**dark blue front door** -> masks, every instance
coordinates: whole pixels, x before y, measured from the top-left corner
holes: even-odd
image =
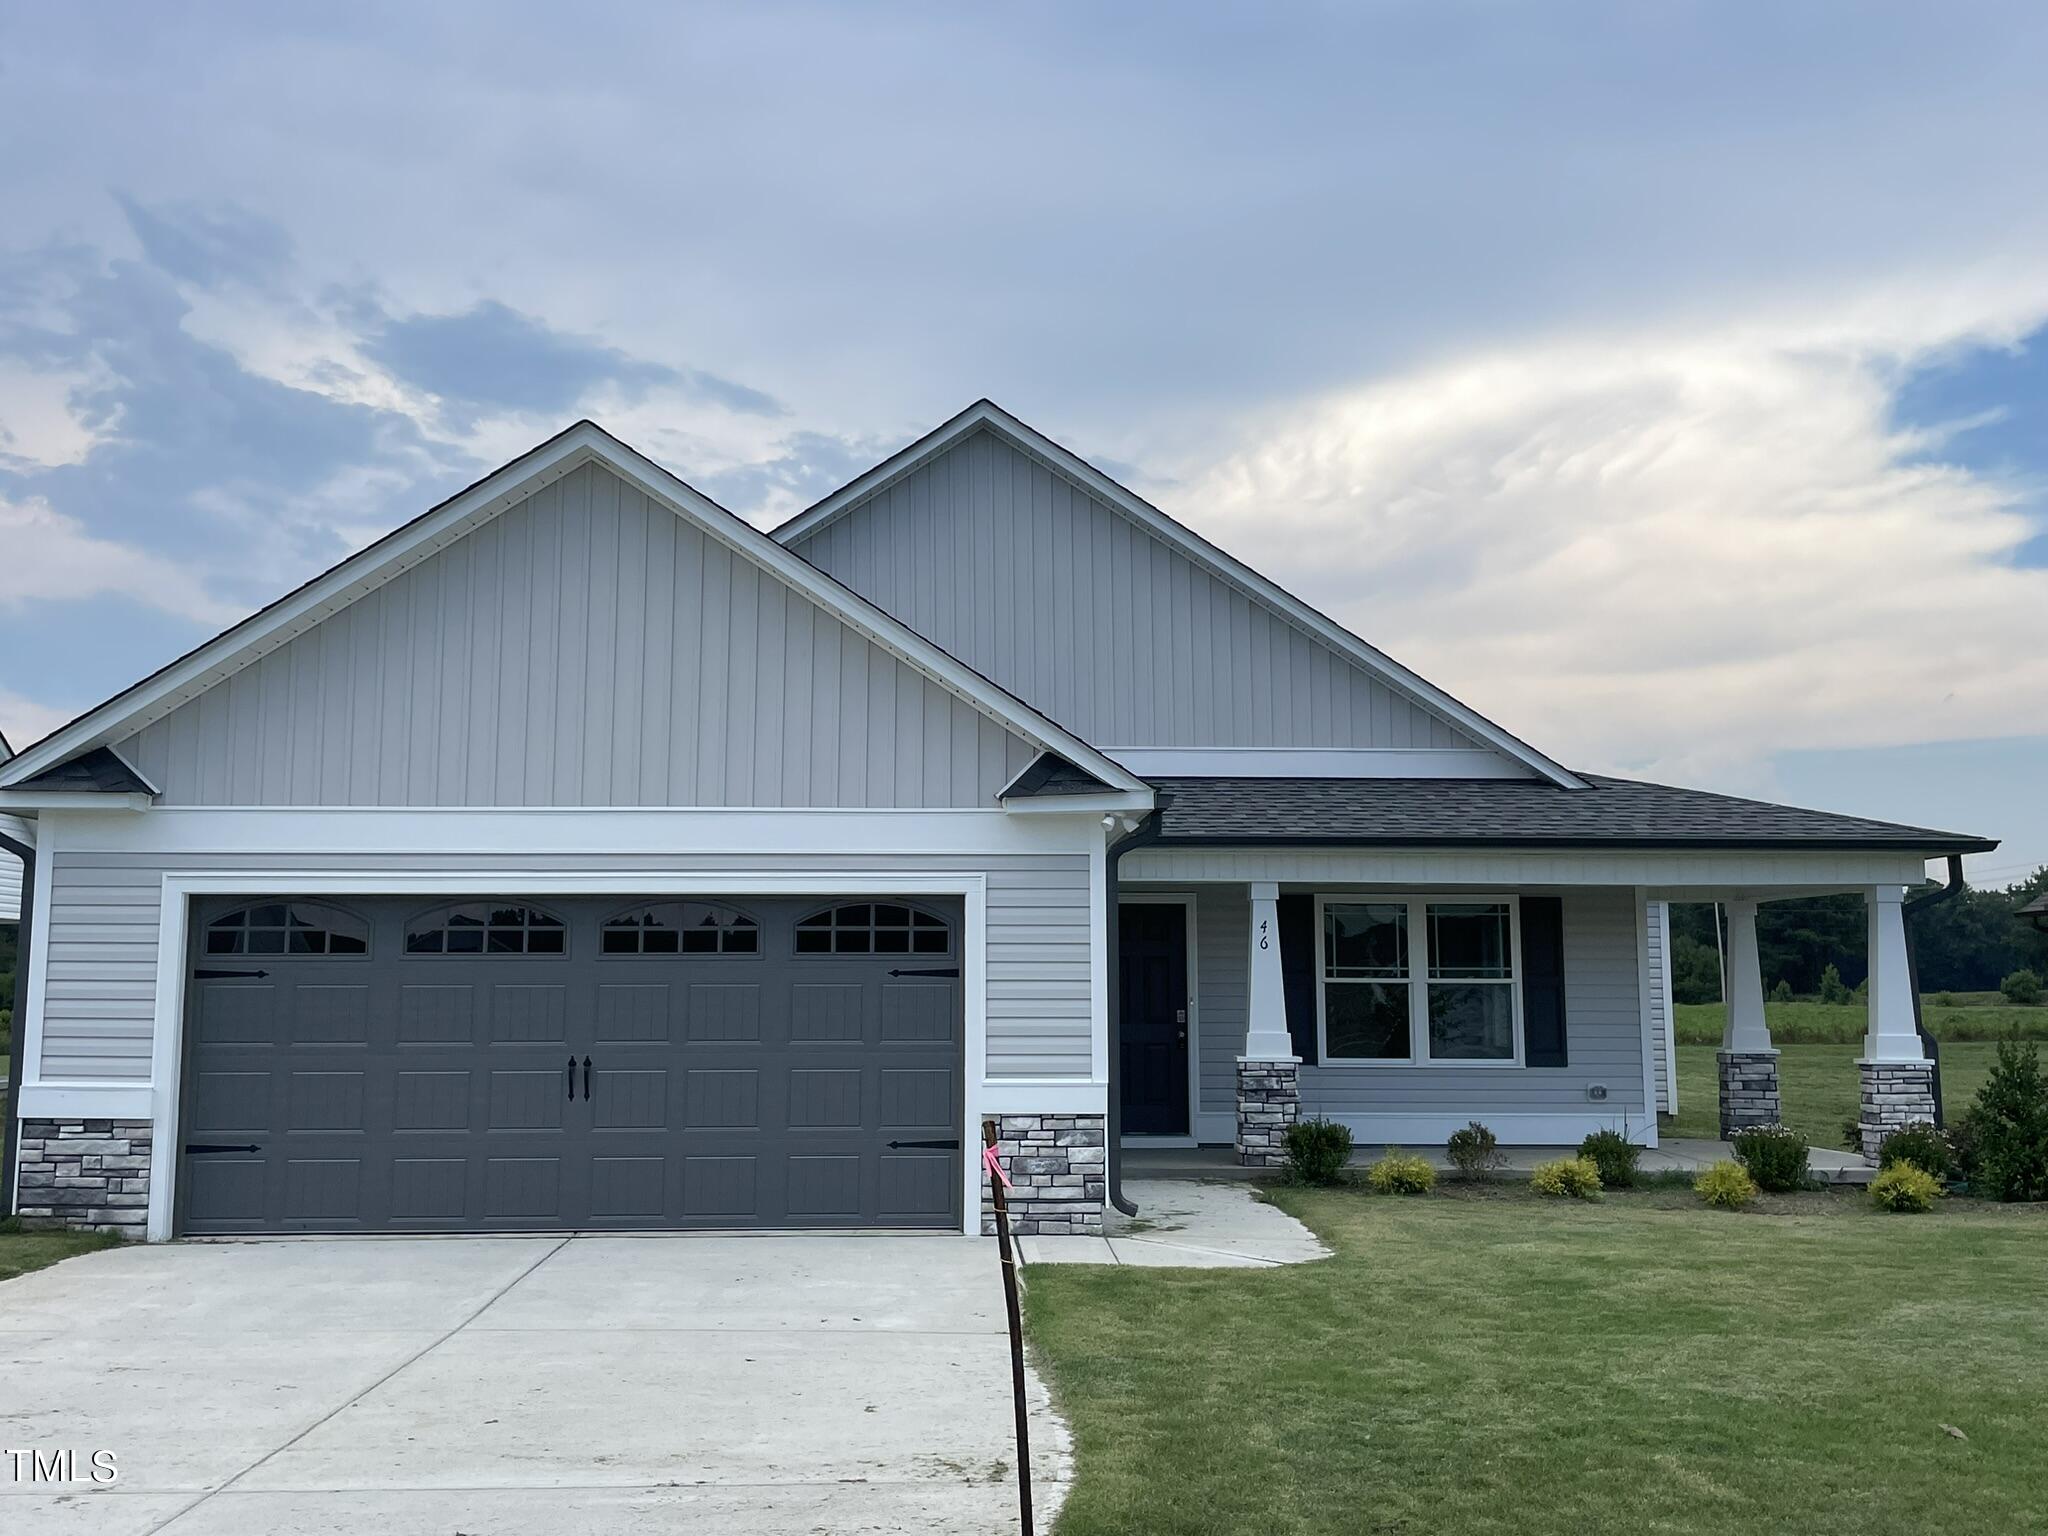
[[[1132,903],[1119,905],[1121,1130],[1129,1134],[1186,1135],[1189,1129],[1189,1055],[1186,910],[1180,903]]]

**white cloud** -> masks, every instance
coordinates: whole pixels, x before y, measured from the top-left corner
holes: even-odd
[[[1891,427],[1887,383],[1906,359],[1888,346],[1720,328],[1702,338],[1548,343],[1463,360],[1274,414],[1250,425],[1242,449],[1194,476],[1174,504],[1210,533],[1396,656],[1525,737],[1576,764],[1756,787],[1772,751],[2020,734],[2048,719],[2048,658],[2039,644],[2048,570],[2014,568],[2008,554],[2032,532],[2005,486],[1914,457],[1929,445]]]
[[[60,513],[39,497],[14,503],[0,498],[0,551],[4,551],[9,580],[0,589],[0,607],[19,606],[38,600],[63,601],[110,595],[125,597],[165,613],[217,628],[242,616],[243,610],[213,597],[195,574],[171,560],[118,541],[93,536],[79,519]]]
[[[99,439],[99,434],[73,411],[72,400],[94,381],[83,371],[42,371],[17,358],[0,357],[0,468],[48,468],[81,462]]]
[[[76,712],[52,707],[0,687],[0,734],[16,752],[22,751],[74,717]]]

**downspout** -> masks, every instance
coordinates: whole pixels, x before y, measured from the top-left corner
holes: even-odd
[[[1167,801],[1163,796],[1131,832],[1107,845],[1104,886],[1106,910],[1104,917],[1107,951],[1107,1031],[1106,1196],[1115,1209],[1127,1216],[1137,1216],[1137,1206],[1125,1197],[1121,1188],[1120,1036],[1121,1024],[1119,900],[1119,865],[1124,853],[1158,841],[1164,830],[1161,815]]]
[[[1937,1128],[1944,1128],[1945,1120],[1938,1042],[1924,1026],[1913,924],[1910,920],[1915,913],[1933,908],[1958,896],[1966,888],[1961,855],[1952,854],[1947,857],[1947,884],[1941,888],[1906,901],[1902,907],[1912,1003],[1916,1028],[1924,1053],[1932,1064],[1931,1084]]]
[[[24,1073],[27,1026],[26,1001],[32,956],[36,854],[35,847],[0,832],[0,849],[17,857],[23,865],[17,948],[16,980],[10,1005],[13,1010],[9,1056],[4,1135],[0,1135],[0,1217],[12,1216],[16,1209],[15,1192],[18,1181],[17,1154],[19,1100]]]

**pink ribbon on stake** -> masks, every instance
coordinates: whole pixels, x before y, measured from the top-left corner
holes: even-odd
[[[1005,1189],[1013,1188],[1012,1181],[1002,1167],[996,1146],[985,1146],[983,1160],[986,1168],[993,1178],[999,1180]]]

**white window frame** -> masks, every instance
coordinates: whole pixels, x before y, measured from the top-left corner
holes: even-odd
[[[1413,1070],[1421,1068],[1495,1070],[1522,1068],[1526,1061],[1523,991],[1524,982],[1519,897],[1510,893],[1468,892],[1381,893],[1380,892],[1317,892],[1314,903],[1316,1008],[1318,1067],[1334,1070]],[[1488,905],[1503,904],[1508,908],[1510,980],[1505,983],[1511,998],[1513,1051],[1510,1057],[1496,1059],[1436,1058],[1429,1054],[1427,987],[1431,984],[1427,909],[1432,904]],[[1332,904],[1340,906],[1376,905],[1405,907],[1408,938],[1408,977],[1402,984],[1409,988],[1409,1055],[1404,1058],[1333,1058],[1327,1045],[1326,1000],[1325,910]],[[1457,985],[1456,979],[1441,984]]]

